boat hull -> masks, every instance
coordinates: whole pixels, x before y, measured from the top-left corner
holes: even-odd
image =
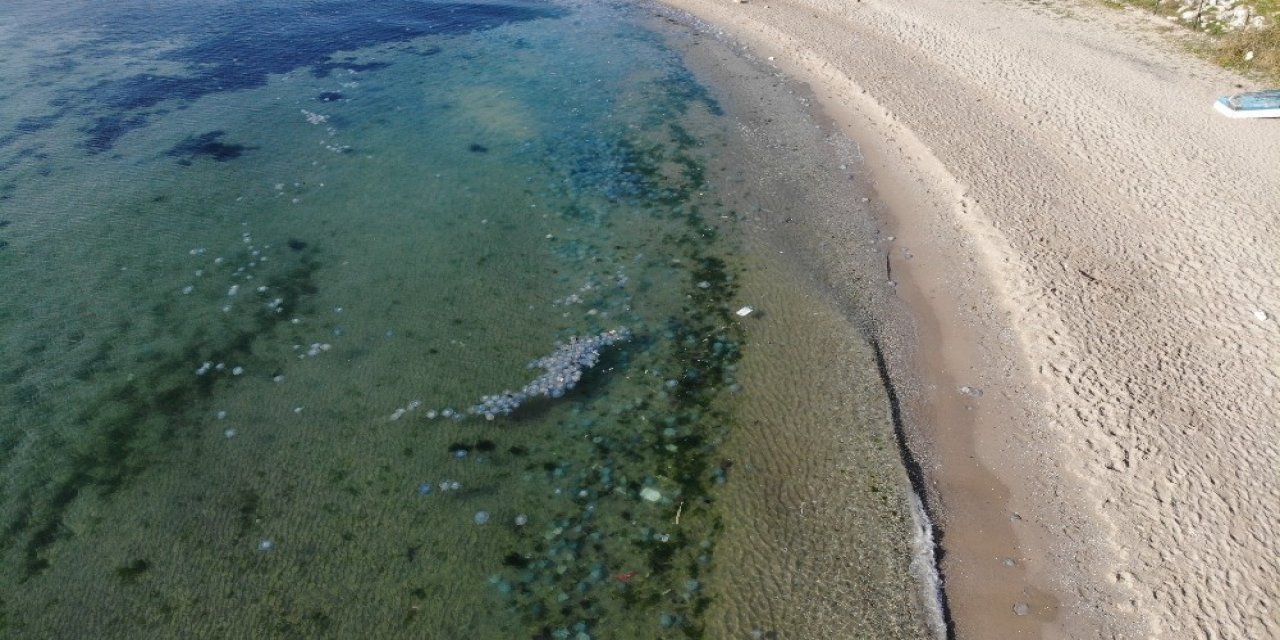
[[[1271,90],[1269,91],[1251,92],[1221,97],[1214,104],[1214,108],[1220,113],[1231,118],[1280,118],[1280,90]]]

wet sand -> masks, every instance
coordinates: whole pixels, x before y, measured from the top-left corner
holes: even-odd
[[[734,300],[754,310],[740,322],[752,348],[745,350],[737,372],[743,388],[734,405],[735,427],[721,451],[728,478],[719,502],[725,513],[712,589],[716,597],[706,616],[710,637],[921,638],[942,627],[932,575],[932,548],[897,447],[892,402],[878,367],[872,308],[886,311],[891,293],[882,280],[885,243],[876,222],[868,184],[852,175],[861,165],[856,149],[813,109],[810,92],[726,41],[707,36],[681,16],[664,16],[663,34],[724,111],[738,134],[723,140],[709,167],[716,198],[731,213],[742,236],[745,265]]]
[[[929,500],[943,530],[941,562],[953,631],[957,637],[1271,637],[1280,632],[1274,609],[1279,585],[1277,457],[1280,257],[1276,228],[1280,131],[1271,121],[1228,122],[1209,109],[1215,96],[1252,85],[1184,54],[1155,20],[1082,4],[885,2],[666,0],[708,22],[707,33],[742,42],[760,60],[809,85],[820,109],[860,147],[888,243],[883,285],[911,310],[910,325],[889,325],[880,337],[912,447],[927,472]]]

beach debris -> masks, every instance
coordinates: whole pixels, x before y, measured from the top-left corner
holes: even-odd
[[[224,437],[228,439],[236,437],[238,435],[238,431],[233,428],[229,428],[224,431]]]
[[[1231,118],[1280,118],[1280,89],[1241,93],[1233,95],[1220,97],[1212,106],[1221,114]]]
[[[958,391],[963,394],[971,397],[978,398],[982,397],[983,392],[980,388],[967,386],[960,386]]]
[[[735,312],[737,316],[742,317],[747,317],[751,315],[755,310],[750,306],[743,306]]]
[[[257,549],[264,552],[272,550],[274,547],[274,542],[269,539],[261,539],[257,545]]]
[[[640,492],[640,497],[646,501],[654,503],[659,502],[663,497],[660,491],[651,487],[643,487]]]
[[[1256,320],[1260,322],[1266,322],[1269,318],[1268,314],[1264,311],[1259,309],[1253,312],[1253,315]]]
[[[474,520],[477,525],[482,525],[486,524],[489,520],[490,516],[488,512],[482,510],[475,513]]]
[[[1028,604],[1024,602],[1018,602],[1013,605],[1012,609],[1015,614],[1019,616],[1025,616],[1030,612],[1030,608]]]

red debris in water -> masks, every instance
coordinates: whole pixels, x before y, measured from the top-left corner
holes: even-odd
[[[620,582],[625,583],[630,582],[638,573],[634,571],[630,571],[632,572],[627,572],[618,574],[615,578]]]

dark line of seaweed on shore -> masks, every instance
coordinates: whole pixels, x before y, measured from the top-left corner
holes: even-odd
[[[946,552],[943,545],[945,532],[939,525],[935,507],[930,501],[923,469],[911,448],[906,435],[900,400],[880,342],[872,332],[868,332],[868,341],[873,351],[879,376],[884,386],[889,405],[895,440],[900,457],[907,474],[912,490],[921,502],[932,536],[933,569],[939,577],[940,583],[936,595],[944,627],[946,640],[956,640],[954,621],[951,614],[946,587],[946,576],[942,568],[942,562]]]

